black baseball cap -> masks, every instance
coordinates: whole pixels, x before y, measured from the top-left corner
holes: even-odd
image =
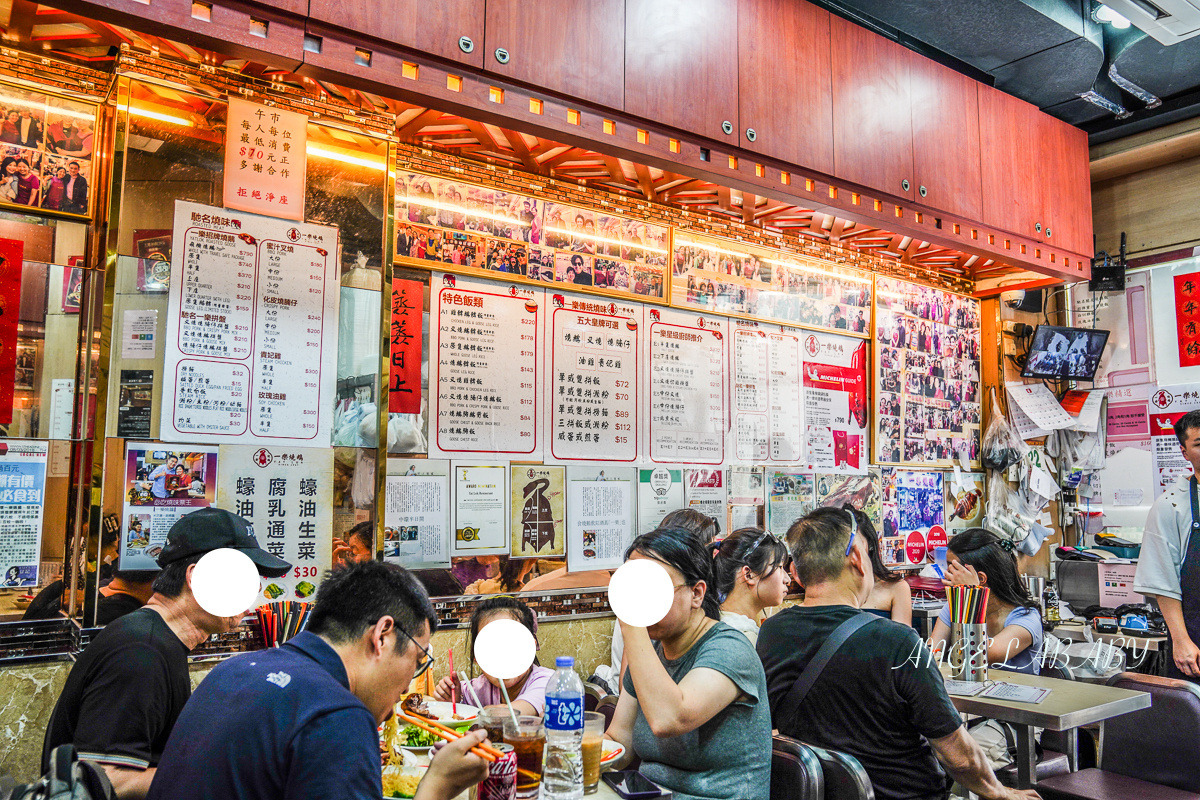
[[[243,551],[257,567],[260,574],[266,577],[281,577],[291,569],[292,565],[260,548],[253,534],[252,525],[245,519],[229,511],[215,507],[206,507],[187,514],[176,521],[169,530],[163,547],[156,560],[159,566],[164,568],[170,563],[192,556],[223,548],[231,548]]]

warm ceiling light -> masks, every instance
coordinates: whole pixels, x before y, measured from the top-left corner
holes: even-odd
[[[1092,18],[1099,23],[1107,23],[1116,29],[1126,29],[1130,27],[1131,23],[1127,18],[1104,4],[1098,4],[1092,12]]]
[[[189,119],[131,105],[128,110],[131,115],[148,118],[172,124],[188,127],[194,127],[194,123]]]
[[[360,166],[381,171],[387,171],[386,161],[365,158],[338,151],[330,150],[314,145],[308,145],[306,151],[308,155]]]

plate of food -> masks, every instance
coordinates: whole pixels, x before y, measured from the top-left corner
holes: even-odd
[[[411,798],[415,796],[418,784],[427,770],[427,766],[418,764],[406,760],[401,763],[390,763],[382,768],[382,786],[384,798]]]
[[[625,751],[625,747],[618,742],[608,739],[604,739],[602,745],[601,766],[608,766],[613,763],[623,755]]]
[[[459,730],[465,730],[479,716],[479,708],[459,702],[456,706],[449,702],[438,701],[424,695],[414,693],[406,696],[397,707],[397,712],[412,717],[418,717],[435,720],[444,726]]]

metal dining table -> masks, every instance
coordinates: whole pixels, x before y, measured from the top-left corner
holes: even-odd
[[[1027,703],[976,696],[972,697],[950,696],[955,708],[962,713],[984,717],[1011,724],[1016,729],[1018,788],[1032,788],[1036,782],[1036,757],[1034,727],[1068,732],[1070,745],[1067,754],[1071,771],[1077,770],[1077,732],[1079,727],[1096,723],[1151,706],[1151,696],[1147,693],[1094,684],[991,669],[988,677],[994,681],[1049,689],[1050,693],[1039,703]],[[950,677],[950,665],[941,665],[943,676]]]

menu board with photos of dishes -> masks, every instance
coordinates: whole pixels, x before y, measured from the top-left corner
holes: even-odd
[[[22,206],[84,216],[88,215],[93,204],[93,164],[96,105],[6,84],[0,85],[0,206]]]
[[[773,322],[833,331],[864,337],[869,336],[872,287],[869,274],[827,263],[761,247],[676,230],[673,237],[671,305]]]
[[[403,262],[459,272],[495,273],[495,277],[649,300],[664,300],[669,236],[669,228],[513,193],[415,173],[400,173],[396,180],[396,257]]]
[[[938,289],[880,276],[876,281],[876,410],[876,463],[949,467],[953,461],[965,461],[973,466],[979,462],[981,430],[979,301]]]

